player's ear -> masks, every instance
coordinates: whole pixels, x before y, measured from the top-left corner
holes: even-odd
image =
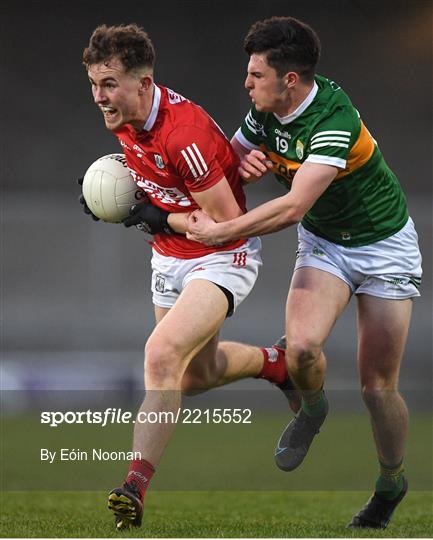
[[[298,74],[293,71],[289,71],[291,72],[286,73],[283,78],[284,83],[287,88],[293,88],[298,82],[300,78]]]
[[[148,75],[144,75],[140,78],[139,93],[144,93],[148,91],[152,86],[153,82],[153,79],[151,75],[147,74]]]

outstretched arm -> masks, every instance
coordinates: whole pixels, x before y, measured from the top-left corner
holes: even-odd
[[[300,221],[304,215],[313,205],[334,179],[338,171],[336,167],[314,163],[306,162],[299,169],[294,178],[291,191],[286,195],[267,202],[241,216],[222,223],[215,223],[206,216],[199,212],[192,213],[188,220],[188,227],[187,238],[210,245],[227,242],[235,239],[276,232]]]

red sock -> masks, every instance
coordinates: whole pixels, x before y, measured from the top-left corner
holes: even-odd
[[[151,479],[155,471],[154,467],[147,461],[143,459],[135,459],[131,460],[128,473],[126,479],[126,483],[133,484],[139,493],[142,500],[143,499]]]
[[[263,354],[264,360],[263,366],[261,372],[255,378],[262,378],[276,384],[281,384],[286,381],[288,375],[285,358],[285,352],[282,348],[275,347],[269,348],[260,348]]]

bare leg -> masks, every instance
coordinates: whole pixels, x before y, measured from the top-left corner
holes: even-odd
[[[337,319],[344,309],[350,299],[351,293],[347,284],[332,274],[310,267],[301,267],[294,273],[286,305],[286,321],[287,359],[289,372],[302,392],[306,393],[320,389],[323,385],[326,368],[326,360],[322,350],[323,345]]]
[[[145,346],[145,379],[146,395],[135,421],[134,431],[133,450],[140,457],[131,460],[128,474],[124,485],[111,491],[108,498],[108,508],[114,512],[117,530],[121,530],[131,526],[140,526],[143,513],[143,499],[151,478],[174,431],[176,415],[180,408],[182,379],[189,362],[205,345],[215,348],[218,337],[218,330],[224,321],[228,305],[227,298],[217,286],[207,280],[194,280],[187,285],[173,307],[169,311],[156,309],[157,325]]]
[[[370,413],[372,428],[379,459],[383,463],[390,465],[395,465],[402,461],[408,425],[408,413],[406,405],[398,390],[399,371],[407,336],[410,321],[412,304],[412,300],[389,300],[361,294],[358,298],[358,329],[359,339],[358,362],[363,398]]]
[[[162,412],[175,414],[180,406],[182,378],[190,361],[209,341],[217,339],[217,333],[225,318],[227,307],[227,299],[218,287],[206,280],[193,280],[186,287],[175,304],[157,325],[145,347],[145,376],[146,396],[139,413],[143,416],[151,412],[158,414]],[[171,422],[141,423],[137,421],[135,425],[133,450],[141,453],[141,457],[155,466],[159,463],[164,450],[175,428],[175,424]]]
[[[213,338],[195,355],[186,368],[182,381],[182,392],[187,395],[194,395],[215,387],[222,386],[244,378],[255,377],[260,373],[263,365],[263,356],[261,348],[237,342],[219,341],[219,331]],[[170,309],[154,306],[157,324],[169,313]]]
[[[219,342],[214,340],[206,345],[194,358],[190,363],[185,373],[182,383],[182,387],[185,392],[190,395],[202,392],[208,389],[224,385],[248,377],[256,377],[261,371],[263,364],[263,354],[260,348],[254,346],[233,342]]]
[[[351,294],[347,284],[332,274],[310,267],[302,267],[295,271],[288,297],[286,309],[286,335],[287,347],[286,351],[288,370],[302,394],[302,406],[298,414],[287,426],[279,439],[275,453],[275,461],[278,467],[285,471],[292,471],[302,463],[315,436],[319,431],[327,414],[327,401],[322,390],[325,375],[326,363],[322,348],[335,322],[349,301]]]
[[[348,526],[356,529],[370,527],[385,529],[395,509],[406,494],[408,485],[403,473],[402,464],[408,424],[408,413],[406,405],[398,390],[399,371],[407,336],[411,313],[412,303],[411,299],[401,300],[390,300],[363,294],[358,296],[358,333],[359,337],[358,362],[363,399],[369,411],[374,439],[380,464],[380,474],[375,485],[375,492],[366,505],[352,519]]]

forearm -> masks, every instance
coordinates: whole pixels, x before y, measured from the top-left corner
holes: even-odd
[[[216,223],[201,213],[193,212],[188,221],[187,237],[193,240],[201,242],[207,245],[212,245],[224,243],[237,239],[276,232],[301,221],[306,212],[311,208],[337,175],[338,169],[331,166],[305,162],[298,170],[293,180],[291,189],[288,194],[268,202],[239,217],[223,223]]]
[[[257,235],[263,235],[278,231],[299,222],[302,217],[292,205],[288,204],[287,196],[283,196],[268,202],[235,219],[215,225],[216,241],[222,243],[241,238],[245,238]]]

